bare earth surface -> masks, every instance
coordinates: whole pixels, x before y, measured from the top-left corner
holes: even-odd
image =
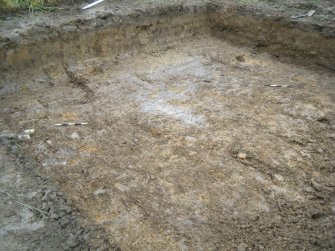
[[[13,78],[13,85],[2,85],[0,91],[0,189],[0,250],[286,250],[333,250],[335,246],[335,155],[335,88],[335,76],[332,68],[297,65],[250,47],[240,47],[205,33],[160,45],[145,46],[149,37],[139,37],[144,47],[135,52],[126,52],[119,55],[94,57],[69,64],[44,67],[43,73],[26,80]],[[26,42],[40,29],[28,18],[9,17],[4,22],[6,26],[16,25],[19,34],[30,34],[26,37],[0,29],[3,46],[13,43]],[[238,7],[266,15],[288,11],[287,16],[310,7],[287,1],[270,5],[251,5]],[[334,16],[330,12],[335,8],[330,1],[320,1],[319,16],[297,21],[305,24],[313,21],[313,27],[320,25],[330,34]],[[136,8],[151,8],[149,3],[107,2],[88,12],[91,19],[101,11],[131,12]],[[53,124],[73,121],[89,123],[81,126],[58,127]],[[67,22],[78,18],[67,14],[79,12],[73,6],[59,14],[68,18]],[[35,129],[28,140],[23,131],[31,128]],[[22,20],[28,20],[32,28],[27,28]],[[46,18],[45,14],[40,14],[37,23]],[[57,17],[58,13],[52,13],[51,18]]]

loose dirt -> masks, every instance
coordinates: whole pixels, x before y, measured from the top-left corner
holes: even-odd
[[[23,40],[2,36],[2,71],[0,108],[1,134],[1,216],[0,242],[3,250],[62,250],[66,249],[91,250],[334,250],[335,204],[334,188],[335,146],[334,83],[335,41],[329,17],[315,21],[313,25],[303,20],[294,22],[288,17],[278,18],[273,10],[285,5],[237,5],[233,3],[204,3],[199,1],[184,5],[172,4],[160,6],[140,5],[144,12],[134,11],[133,5],[122,2],[119,6],[128,6],[124,14],[110,14],[116,3],[101,6],[107,13],[91,10],[89,19],[65,20],[39,35],[30,29],[21,29],[19,33],[28,35]],[[85,121],[89,125],[57,126],[53,124]],[[23,130],[36,129],[27,139]]]

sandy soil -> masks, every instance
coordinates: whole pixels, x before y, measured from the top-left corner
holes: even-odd
[[[305,64],[296,64],[293,54],[303,55],[297,49],[286,54],[283,48],[269,46],[275,42],[268,39],[268,52],[250,37],[242,41],[238,32],[212,32],[201,18],[188,20],[183,29],[178,28],[181,24],[171,17],[174,23],[170,29],[161,24],[162,41],[149,35],[161,27],[148,24],[137,33],[135,50],[126,50],[116,55],[103,47],[99,55],[64,63],[57,60],[45,66],[24,77],[28,71],[15,75],[15,68],[6,70],[6,80],[1,82],[0,115],[1,168],[0,243],[3,250],[62,250],[67,249],[92,250],[334,250],[334,238],[335,216],[334,175],[335,159],[334,72],[331,64],[321,66],[313,63],[321,59],[304,53]],[[32,29],[25,26],[20,18],[10,24],[10,16],[4,25],[23,25],[15,36],[1,29],[2,47],[29,42],[41,28],[31,23]],[[314,33],[318,24],[325,28],[319,32],[332,38],[331,14],[323,18],[313,17],[314,25],[300,19],[294,26]],[[274,10],[292,10],[290,1],[272,5],[256,4],[238,7],[240,16],[244,10],[276,16]],[[125,11],[124,16],[131,15],[135,5],[125,2],[102,5],[90,13],[92,19],[103,11]],[[61,14],[68,17],[65,23],[78,22],[78,17],[68,16],[76,10],[70,7]],[[89,125],[60,127],[53,124],[66,122],[87,122]],[[324,5],[319,7],[320,13],[326,13],[326,8],[333,8],[329,1],[319,1]],[[24,130],[31,128],[36,130],[28,137]],[[135,8],[152,8],[143,3]],[[332,60],[333,52],[329,52],[328,64]],[[326,46],[324,40],[315,46]],[[37,23],[46,18],[42,13]],[[83,21],[82,27],[91,26]],[[75,51],[76,43],[69,48]]]

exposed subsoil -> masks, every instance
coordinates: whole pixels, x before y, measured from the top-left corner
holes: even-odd
[[[0,68],[3,74],[0,83],[0,141],[1,173],[0,236],[1,250],[302,250],[333,250],[335,246],[335,173],[335,117],[334,113],[335,83],[335,47],[333,6],[330,1],[320,1],[319,6],[307,6],[307,1],[292,4],[288,1],[249,5],[237,4],[233,1],[193,1],[187,4],[174,3],[114,2],[107,2],[84,13],[78,10],[78,5],[65,6],[60,12],[31,14],[35,18],[7,16],[1,29]],[[293,20],[289,16],[310,8],[318,9],[314,17]],[[54,123],[87,122],[87,125],[58,127]],[[42,23],[48,18],[54,21],[51,26]],[[33,128],[36,132],[23,132]]]

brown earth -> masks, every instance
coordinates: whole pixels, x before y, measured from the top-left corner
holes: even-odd
[[[335,200],[334,191],[335,143],[334,89],[335,51],[334,6],[330,1],[319,1],[317,6],[311,1],[256,1],[252,3],[228,1],[192,1],[186,4],[179,2],[108,1],[86,12],[78,10],[78,5],[65,5],[55,12],[26,14],[22,17],[12,14],[6,16],[0,31],[1,78],[0,83],[1,168],[0,243],[3,250],[235,250],[334,250]],[[317,9],[315,16],[296,20],[289,16],[307,12],[311,8]],[[58,127],[54,123],[87,122],[88,125]],[[24,130],[34,128],[35,132],[30,134]]]

